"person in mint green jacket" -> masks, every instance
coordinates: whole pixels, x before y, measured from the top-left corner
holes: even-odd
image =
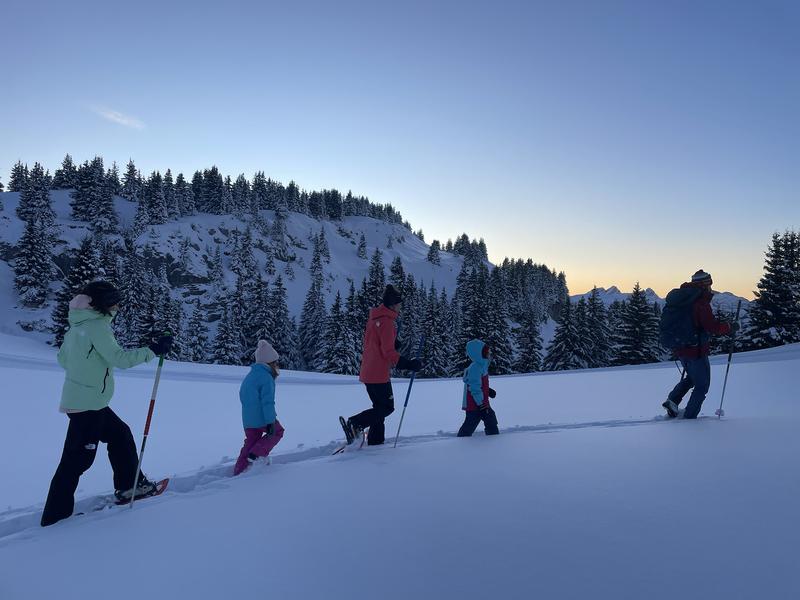
[[[125,350],[118,345],[111,329],[111,322],[118,308],[120,297],[118,290],[109,282],[97,281],[86,286],[82,292],[70,302],[68,318],[70,327],[58,352],[58,363],[66,371],[59,408],[70,420],[61,460],[50,486],[41,521],[41,526],[48,526],[70,516],[74,508],[74,496],[80,477],[93,464],[99,442],[106,442],[117,497],[129,499],[138,464],[137,448],[130,429],[109,407],[114,391],[113,368],[129,368],[166,353],[171,349],[172,340],[171,336],[163,336],[148,348]],[[140,472],[135,496],[148,495],[154,491],[155,485]]]

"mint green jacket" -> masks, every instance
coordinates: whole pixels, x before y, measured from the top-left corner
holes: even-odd
[[[58,364],[67,371],[62,391],[60,407],[62,411],[100,410],[108,405],[114,393],[113,368],[129,368],[148,361],[156,356],[149,348],[142,348],[126,351],[119,346],[111,329],[111,316],[102,314],[90,308],[72,308],[76,301],[72,302],[68,317],[70,327],[58,352]]]

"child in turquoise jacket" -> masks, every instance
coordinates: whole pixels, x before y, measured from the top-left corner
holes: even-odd
[[[466,354],[472,361],[463,374],[464,388],[462,408],[465,412],[465,420],[458,432],[458,437],[468,437],[473,434],[479,422],[483,421],[486,435],[495,435],[499,433],[496,415],[488,400],[496,396],[495,391],[489,387],[488,369],[491,358],[490,348],[481,340],[474,339],[466,344]]]
[[[275,407],[275,381],[279,374],[278,354],[268,341],[260,340],[255,353],[255,361],[240,387],[240,400],[242,407],[242,419],[245,432],[245,440],[234,468],[234,476],[247,469],[251,461],[267,456],[282,438],[285,430],[277,419]]]

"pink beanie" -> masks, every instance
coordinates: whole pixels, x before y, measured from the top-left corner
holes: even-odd
[[[257,348],[254,355],[256,363],[268,364],[276,361],[279,359],[279,355],[270,343],[265,340],[259,340]]]

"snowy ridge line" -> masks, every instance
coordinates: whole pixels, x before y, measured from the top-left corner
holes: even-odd
[[[225,456],[218,465],[201,469],[195,472],[171,477],[168,490],[160,497],[147,500],[146,507],[162,502],[175,495],[192,493],[199,490],[226,487],[232,483],[232,471],[234,460]],[[552,423],[536,425],[519,425],[500,429],[503,434],[526,433],[547,433],[579,429],[629,427],[642,426],[664,423],[681,422],[661,415],[652,418],[634,419],[620,419],[579,423]],[[39,523],[43,504],[13,509],[0,513],[0,547],[10,543],[13,539],[25,539],[17,535],[29,530],[41,530]],[[272,456],[272,465],[283,465],[327,458],[331,460],[351,460],[360,455],[355,452],[331,456],[333,450],[341,445],[341,441],[333,441],[324,445]],[[85,497],[75,502],[76,516],[64,523],[74,523],[75,519],[104,518],[129,507],[109,505],[110,493]],[[399,445],[404,447],[455,438],[457,433],[441,431],[434,433],[399,438]],[[239,480],[264,475],[271,466],[262,461],[257,461],[249,470],[235,478]],[[698,420],[716,420],[716,417],[704,416]],[[369,447],[365,447],[366,453],[371,454]],[[378,449],[388,449],[388,445]]]

